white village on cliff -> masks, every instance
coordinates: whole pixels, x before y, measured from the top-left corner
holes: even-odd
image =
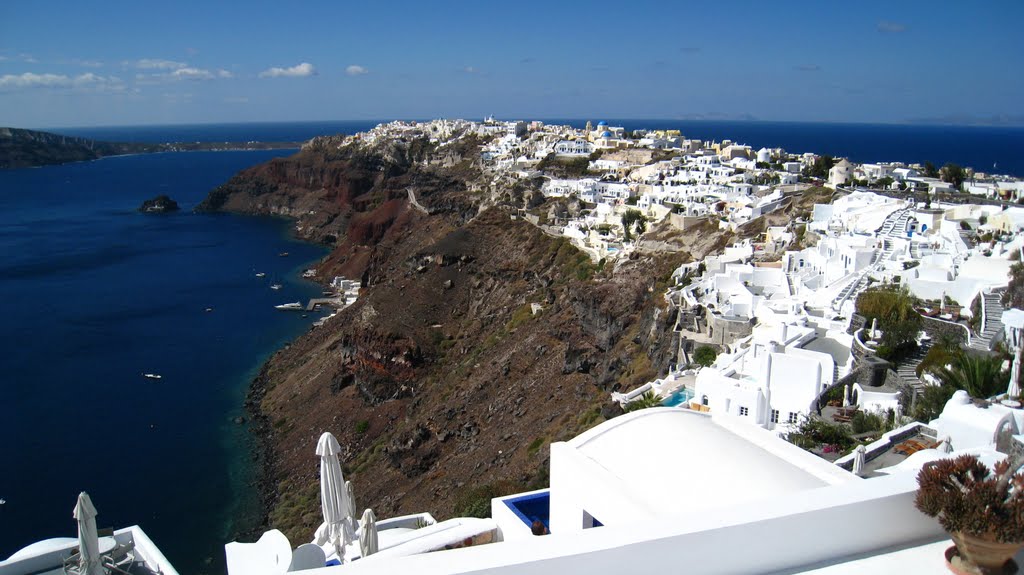
[[[662,222],[683,234],[725,230],[735,241],[701,260],[682,265],[672,274],[663,298],[676,318],[677,362],[665,377],[609,397],[626,412],[567,441],[550,444],[550,487],[492,499],[490,517],[437,520],[428,512],[378,520],[343,477],[336,438],[325,432],[311,458],[320,458],[323,525],[305,541],[291,541],[274,529],[255,542],[230,542],[225,548],[230,575],[286,573],[556,573],[942,573],[949,540],[941,525],[915,508],[920,469],[936,461],[970,453],[988,466],[1024,452],[1024,416],[1019,385],[1024,311],[1010,307],[1009,291],[1024,249],[1024,180],[976,171],[898,163],[858,164],[807,153],[690,139],[673,130],[630,131],[600,121],[583,129],[532,122],[481,121],[392,122],[343,139],[341,146],[427,138],[441,149],[471,137],[483,143],[479,159],[493,191],[531,180],[562,208],[510,214],[566,239],[603,266],[632,256],[650,229]],[[76,510],[81,538],[41,541],[0,562],[0,575],[36,573],[177,573],[139,526],[97,534],[93,507],[84,493]],[[970,381],[964,362],[989,365],[998,380]],[[803,198],[814,200],[785,218],[774,217]]]

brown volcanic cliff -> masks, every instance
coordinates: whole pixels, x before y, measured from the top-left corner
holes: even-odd
[[[269,360],[254,383],[248,405],[268,441],[263,489],[270,509],[270,524],[285,531],[294,542],[309,539],[319,521],[317,439],[322,431],[332,431],[347,451],[343,459],[360,507],[372,507],[379,516],[429,510],[439,517],[485,511],[491,494],[546,484],[547,443],[571,437],[601,420],[610,390],[631,387],[660,375],[674,359],[673,313],[664,303],[665,280],[683,256],[652,255],[598,267],[564,239],[549,237],[502,205],[478,211],[483,201],[466,183],[479,175],[472,169],[473,145],[466,145],[466,160],[443,168],[426,167],[429,145],[393,144],[370,153],[352,146],[338,150],[335,143],[309,146],[299,154],[244,171],[210,194],[204,208],[294,216],[299,235],[336,246],[320,268],[324,278],[337,273],[362,279],[364,288],[358,301],[323,326],[312,330]],[[407,189],[411,187],[428,214],[410,206]]]

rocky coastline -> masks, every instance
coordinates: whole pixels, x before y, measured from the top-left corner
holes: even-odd
[[[139,212],[146,213],[168,213],[180,210],[178,203],[166,195],[160,195],[144,201],[138,209]]]
[[[15,169],[93,160],[111,156],[167,152],[289,149],[300,147],[298,142],[180,142],[162,143],[108,142],[26,129],[0,127],[0,169]]]
[[[310,537],[319,519],[315,440],[321,431],[332,431],[348,452],[341,458],[361,504],[383,516],[427,510],[440,517],[481,512],[483,503],[497,493],[546,484],[547,444],[570,437],[611,415],[606,406],[609,391],[630,388],[661,375],[675,359],[674,314],[662,297],[670,271],[691,255],[686,252],[645,254],[607,266],[593,262],[564,239],[552,237],[515,215],[532,197],[528,188],[495,203],[473,190],[480,174],[471,167],[476,148],[463,151],[466,159],[435,168],[408,143],[344,149],[314,142],[297,154],[247,169],[213,191],[197,209],[291,217],[298,237],[334,248],[317,268],[319,279],[340,275],[361,279],[364,289],[358,301],[322,327],[311,330],[270,357],[250,386],[245,404],[258,472],[256,484],[266,516],[254,530],[273,525],[296,541]],[[414,187],[418,206],[412,207],[408,189]]]

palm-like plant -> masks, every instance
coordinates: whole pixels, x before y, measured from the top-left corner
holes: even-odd
[[[949,365],[938,368],[935,372],[941,381],[956,388],[965,390],[973,397],[982,399],[994,396],[1004,391],[1006,380],[1003,376],[1002,369],[1003,360],[997,356],[979,356],[960,351],[952,356]]]
[[[662,406],[662,398],[652,391],[647,391],[638,398],[628,403],[623,406],[625,412],[631,412],[636,410]]]

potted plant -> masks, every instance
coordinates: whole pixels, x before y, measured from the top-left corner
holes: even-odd
[[[1004,573],[1008,562],[1024,544],[1024,476],[1016,474],[1024,464],[1023,460],[1007,458],[996,464],[994,472],[972,455],[963,455],[953,459],[944,459],[926,464],[918,475],[919,488],[915,500],[916,507],[925,514],[937,518],[956,544],[946,552],[946,556],[952,570],[956,572],[990,574]]]

